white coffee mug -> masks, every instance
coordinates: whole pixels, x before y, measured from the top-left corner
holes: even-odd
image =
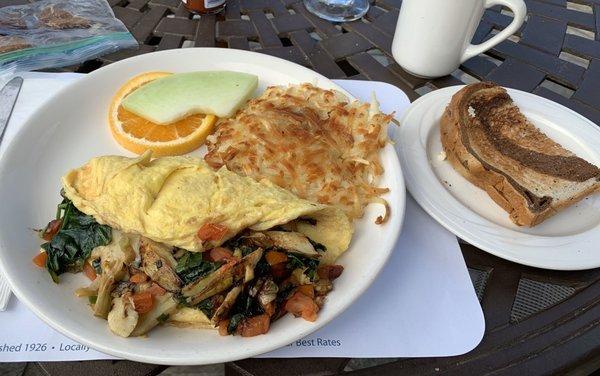
[[[458,68],[461,63],[488,50],[507,38],[520,28],[526,17],[526,6],[523,0],[403,0],[392,45],[392,53],[394,58],[403,69],[414,75],[424,77],[438,77],[450,74]],[[502,5],[508,7],[514,13],[514,19],[506,28],[488,40],[475,46],[470,42],[483,15],[485,9],[496,5]]]

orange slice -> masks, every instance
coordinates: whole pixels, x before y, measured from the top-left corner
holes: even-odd
[[[192,115],[170,124],[162,125],[151,122],[124,109],[121,105],[122,100],[129,94],[141,86],[154,80],[172,74],[167,72],[147,72],[134,77],[127,81],[117,92],[113,97],[109,109],[109,125],[113,136],[120,145],[134,153],[141,154],[147,150],[152,150],[154,156],[180,155],[193,151],[203,144],[207,136],[213,132],[215,123],[217,119],[214,115],[206,115],[202,114]]]

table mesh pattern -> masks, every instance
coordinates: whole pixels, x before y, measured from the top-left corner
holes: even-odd
[[[511,311],[511,322],[519,322],[538,312],[546,309],[568,298],[575,292],[575,288],[567,286],[541,282],[524,278],[519,281],[517,293]]]
[[[351,359],[346,365],[344,369],[347,372],[356,370],[361,369],[373,367],[385,364],[396,361],[400,358],[359,358],[357,359]]]
[[[527,22],[512,36],[484,54],[472,58],[450,75],[435,79],[418,78],[406,73],[394,60],[391,53],[392,40],[402,0],[371,0],[371,8],[363,19],[341,24],[332,24],[313,15],[306,10],[301,0],[228,0],[226,10],[217,15],[199,16],[187,11],[180,0],[108,0],[118,18],[122,20],[140,44],[140,49],[120,51],[80,65],[62,68],[71,71],[87,72],[116,61],[148,52],[187,47],[222,47],[251,50],[283,58],[311,68],[330,78],[347,78],[383,81],[399,87],[413,100],[430,91],[448,86],[485,80],[495,82],[501,85],[534,93],[564,105],[600,124],[600,40],[600,34],[596,30],[600,21],[600,0],[580,0],[573,2],[562,0],[526,0],[528,11]],[[487,10],[473,38],[473,43],[480,43],[490,38],[512,21],[511,13],[499,6]],[[25,3],[29,0],[10,0],[9,2]]]
[[[334,25],[307,12],[300,0],[228,0],[227,9],[219,15],[197,16],[187,11],[180,0],[107,0],[118,18],[122,20],[140,44],[139,49],[118,51],[84,63],[57,69],[61,71],[89,72],[116,61],[149,52],[188,47],[223,47],[250,50],[280,57],[311,68],[330,78],[347,78],[383,81],[398,86],[413,100],[430,91],[448,86],[485,80],[539,95],[565,105],[600,125],[600,0],[527,0],[527,21],[514,35],[487,52],[467,61],[451,75],[435,79],[418,78],[407,73],[392,59],[391,48],[394,31],[402,0],[372,0],[370,10],[362,20]],[[593,372],[598,363],[589,361],[600,356],[600,269],[581,272],[564,272],[547,271],[514,264],[462,243],[463,254],[486,319],[487,335],[476,349],[462,356],[431,359],[367,360],[349,362],[347,369],[358,375],[388,375],[443,374],[450,375],[493,374],[562,374],[583,364],[593,364],[584,375]],[[312,359],[249,359],[227,364],[229,375],[338,374],[348,360],[336,358],[323,358],[316,361]],[[164,367],[122,361],[43,363],[43,373],[48,375],[81,374],[146,375],[159,373]],[[471,42],[480,44],[511,23],[511,15],[506,9],[496,6],[486,11]],[[2,0],[0,6],[24,4],[31,0]]]
[[[490,271],[486,271],[472,268],[467,268],[474,287],[477,296],[480,302],[484,295],[487,282],[490,275]]]

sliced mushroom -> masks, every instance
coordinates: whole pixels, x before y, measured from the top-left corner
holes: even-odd
[[[139,315],[135,310],[128,296],[119,296],[121,297],[114,298],[112,302],[112,308],[108,314],[108,326],[113,333],[122,337],[129,337],[138,323]]]
[[[321,254],[317,252],[312,244],[307,237],[302,234],[297,232],[277,231],[267,231],[263,233],[271,240],[274,247],[281,248],[291,253],[299,254],[306,257],[315,258],[320,258]]]
[[[254,283],[248,290],[248,295],[254,298],[257,297],[257,296],[259,292],[262,288],[264,284],[267,279],[266,277],[262,277]]]
[[[118,297],[128,292],[131,292],[135,286],[136,285],[128,281],[119,281],[115,286],[113,290],[111,295],[114,297]]]
[[[248,246],[255,247],[265,248],[265,249],[273,247],[273,241],[262,232],[251,232],[240,237],[241,243]]]
[[[173,248],[164,244],[155,242],[147,238],[141,237],[140,240],[140,250],[143,248],[149,248],[160,256],[163,260],[167,262],[169,267],[175,268],[177,264],[177,260],[173,257]]]
[[[161,296],[155,296],[155,303],[154,307],[151,311],[141,315],[139,318],[137,325],[131,334],[131,336],[139,336],[145,334],[160,323],[159,318],[164,315],[170,315],[176,311],[178,304],[171,293],[166,293]]]
[[[173,292],[179,291],[182,284],[180,279],[174,270],[177,263],[173,257],[168,247],[145,238],[142,238],[140,244],[141,266],[141,270],[149,276],[154,281],[166,290]]]
[[[260,303],[263,307],[275,300],[277,296],[279,289],[276,283],[271,279],[267,279],[263,284],[261,289],[258,295],[258,299]]]
[[[211,324],[216,325],[223,319],[224,319],[227,314],[234,304],[237,298],[244,288],[241,286],[236,286],[229,291],[225,297],[223,302],[217,309],[211,319]]]

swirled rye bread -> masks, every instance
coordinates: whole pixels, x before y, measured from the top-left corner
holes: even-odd
[[[488,82],[482,82],[467,86],[456,93],[441,118],[441,138],[444,150],[453,168],[471,182],[487,192],[494,201],[510,214],[511,220],[518,225],[533,226],[600,189],[600,169],[559,145],[539,130],[521,113],[504,88]]]

